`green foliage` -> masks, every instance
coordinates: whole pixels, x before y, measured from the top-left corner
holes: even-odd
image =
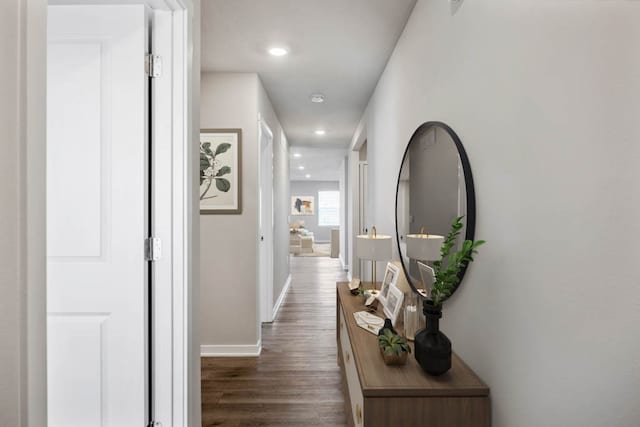
[[[217,155],[225,152],[231,147],[231,144],[227,143],[220,143],[216,149],[215,153],[216,157]]]
[[[231,173],[231,168],[228,166],[222,166],[224,167],[220,168],[215,176],[218,177]]]
[[[224,192],[228,192],[231,186],[230,182],[226,179],[222,178],[215,178],[216,188],[220,191]]]
[[[469,240],[465,240],[460,250],[450,253],[456,244],[459,235],[463,227],[462,216],[455,219],[452,225],[451,231],[446,236],[440,251],[441,259],[433,263],[435,274],[435,280],[431,290],[430,296],[434,306],[439,306],[450,297],[456,286],[460,282],[459,274],[462,269],[470,263],[474,261],[473,255],[478,253],[477,248],[486,242],[482,240],[473,241]]]
[[[405,338],[393,333],[390,329],[384,329],[383,334],[378,336],[378,341],[379,345],[382,349],[387,355],[399,355],[403,352],[411,353],[411,349],[406,339]]]

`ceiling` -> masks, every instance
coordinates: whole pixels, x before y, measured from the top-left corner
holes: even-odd
[[[345,148],[320,148],[301,146],[295,146],[291,148],[290,173],[290,180],[332,181],[339,181],[342,162],[345,158],[346,152]],[[300,170],[299,167],[304,167],[304,170]]]
[[[377,82],[417,0],[202,0],[202,71],[258,72],[291,145],[310,145],[328,147],[347,147]],[[275,45],[289,48],[289,54],[283,57],[273,57],[267,53],[268,48]],[[310,95],[317,92],[323,93],[327,99],[321,105],[310,102]],[[326,136],[316,136],[313,131],[320,128],[326,130]]]

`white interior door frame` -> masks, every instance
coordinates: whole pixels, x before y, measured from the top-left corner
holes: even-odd
[[[193,306],[194,278],[193,239],[194,221],[194,170],[195,150],[190,143],[197,133],[194,118],[198,106],[193,104],[194,97],[198,99],[194,89],[194,44],[199,37],[193,33],[197,27],[196,2],[190,0],[50,0],[49,4],[144,4],[153,10],[157,24],[153,36],[153,53],[163,57],[163,77],[154,81],[154,97],[152,107],[155,123],[153,129],[153,180],[154,236],[160,237],[163,242],[163,256],[155,265],[155,289],[152,303],[156,326],[153,334],[154,384],[154,420],[164,426],[182,427],[200,424],[200,377],[198,352],[193,352],[195,332]],[[40,41],[46,45],[46,26],[41,25],[42,17],[46,17],[46,1],[28,9],[29,23],[26,30],[27,39]],[[25,333],[31,342],[46,345],[46,333],[42,327],[46,309],[41,301],[42,294],[34,291],[31,305],[38,313],[39,322]],[[46,89],[41,83],[47,67],[40,67],[41,72],[29,73],[26,77],[26,87],[31,88],[30,99],[46,97]],[[27,192],[39,203],[45,203],[39,180],[32,178],[41,175],[42,168],[27,168]],[[37,251],[34,244],[34,257],[28,264],[29,275],[35,278],[41,277],[45,254],[44,250]],[[40,111],[34,109],[28,113],[34,134],[43,133],[47,123]],[[29,410],[29,425],[44,425],[40,421],[46,418],[46,406],[37,400],[38,407]],[[28,364],[29,377],[47,377],[42,368],[43,355]],[[42,229],[43,217],[34,214],[27,219],[28,228],[34,230]],[[32,141],[28,147],[29,152],[38,150],[36,141]],[[39,58],[47,58],[39,49]]]
[[[274,250],[273,239],[273,228],[274,224],[273,217],[273,132],[259,114],[258,119],[259,161],[260,195],[259,233],[258,248],[259,259],[258,263],[260,306],[260,316],[261,322],[273,322],[273,254]],[[265,162],[269,163],[269,167],[265,168]],[[265,150],[267,156],[265,160]]]
[[[35,427],[46,426],[47,412],[46,365],[46,243],[43,237],[46,233],[45,201],[46,197],[44,177],[45,159],[41,154],[46,150],[46,95],[47,25],[47,0],[23,0],[21,14],[15,16],[18,26],[18,49],[24,65],[20,67],[18,100],[20,107],[17,127],[23,148],[19,161],[24,173],[18,180],[24,221],[17,250],[22,256],[19,286],[24,297],[20,302],[22,325],[19,332],[24,344],[21,353],[19,388],[16,392],[22,426]],[[174,276],[183,283],[173,282],[176,288],[182,285],[179,291],[174,292],[172,351],[180,356],[173,360],[174,426],[200,425],[200,403],[199,398],[200,380],[198,352],[193,352],[196,329],[192,307],[193,293],[197,291],[197,261],[191,254],[197,250],[193,237],[197,235],[197,199],[194,195],[196,163],[195,150],[190,143],[198,133],[199,15],[199,0],[150,0],[151,6],[161,7],[174,12],[174,45],[182,51],[174,53],[173,69],[179,72],[173,76],[174,106],[180,103],[180,110],[173,116],[174,132],[181,136],[173,141],[174,152],[183,154],[183,158],[177,158],[171,169],[175,205],[172,210],[183,219],[180,224],[175,216],[172,261],[175,265]],[[90,0],[78,3],[89,4]]]
[[[152,80],[153,89],[152,102],[152,168],[153,236],[161,240],[163,252],[160,259],[154,263],[153,320],[152,344],[153,348],[154,420],[163,426],[188,427],[190,393],[188,385],[189,361],[189,273],[188,242],[189,232],[191,171],[190,150],[188,91],[188,66],[186,32],[188,25],[186,6],[177,2],[168,2],[170,10],[154,9],[155,20],[152,35],[152,54],[160,56],[162,63],[162,75]]]

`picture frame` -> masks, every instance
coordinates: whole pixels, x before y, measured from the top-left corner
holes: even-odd
[[[315,211],[315,201],[313,196],[291,196],[291,216],[313,216]]]
[[[392,324],[396,324],[399,314],[401,310],[404,297],[404,293],[394,285],[389,286],[389,292],[386,300],[387,302],[384,306],[384,314],[391,320]]]
[[[242,129],[200,129],[200,214],[242,214]]]
[[[396,286],[397,281],[400,273],[399,267],[394,264],[389,262],[386,267],[380,291],[378,295],[378,299],[384,306],[386,305],[389,289],[392,286]]]
[[[417,263],[422,283],[424,287],[425,294],[429,294],[429,290],[435,281],[435,270],[430,266],[420,261],[417,262]]]

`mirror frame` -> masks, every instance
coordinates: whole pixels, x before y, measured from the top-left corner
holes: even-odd
[[[420,125],[412,135],[405,149],[400,165],[396,187],[395,208],[395,217],[396,239],[399,257],[407,280],[414,293],[423,296],[418,291],[411,278],[408,267],[405,264],[403,254],[401,250],[399,233],[398,228],[398,195],[402,168],[407,157],[412,142],[433,127],[437,127],[443,129],[452,139],[457,149],[460,159],[462,165],[466,190],[466,203],[467,211],[464,217],[463,221],[466,226],[464,240],[474,240],[475,231],[476,215],[475,194],[474,183],[469,160],[463,145],[460,139],[453,129],[443,122],[435,121],[429,121]],[[458,275],[460,279],[453,291],[452,295],[457,291],[461,284],[467,269],[468,265],[465,265]]]

